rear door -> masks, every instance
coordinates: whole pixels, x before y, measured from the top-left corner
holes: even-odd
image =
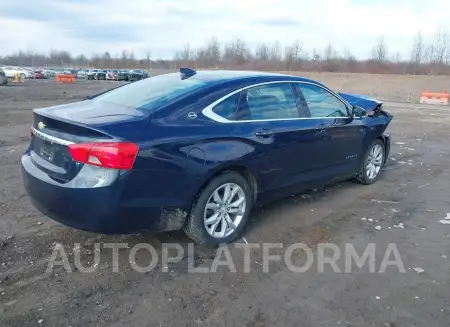
[[[363,137],[366,132],[365,127],[360,120],[351,118],[351,110],[347,104],[327,89],[319,85],[308,83],[297,83],[298,89],[306,102],[309,112],[308,114],[311,120],[315,121],[317,128],[315,132],[316,142],[317,145],[314,150],[315,164],[316,169],[319,176],[326,179],[356,172],[359,164],[362,151]]]
[[[269,83],[245,89],[241,92],[237,116],[237,131],[247,137],[254,164],[259,173],[264,189],[269,195],[273,192],[282,194],[283,189],[287,192],[295,192],[298,185],[305,182],[309,179],[308,174],[312,168],[310,158],[316,140],[313,133],[315,128],[314,122],[307,119],[299,112],[290,83]]]

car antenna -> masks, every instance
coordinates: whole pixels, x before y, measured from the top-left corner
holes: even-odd
[[[180,68],[180,73],[182,81],[183,80],[189,78],[193,76],[197,73],[196,70],[189,68]]]

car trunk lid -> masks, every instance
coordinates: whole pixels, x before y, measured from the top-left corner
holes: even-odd
[[[68,148],[69,144],[80,143],[105,142],[112,141],[135,140],[148,123],[149,115],[144,112],[131,108],[87,100],[81,102],[65,105],[33,110],[34,118],[32,129],[32,138],[30,148],[30,154],[36,166],[47,173],[50,177],[59,182],[64,183],[73,179],[81,169],[83,165],[73,160]]]

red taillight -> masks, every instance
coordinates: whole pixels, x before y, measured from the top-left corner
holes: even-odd
[[[99,143],[93,143],[73,144],[68,146],[69,152],[74,160],[82,163],[109,168],[122,169],[127,170],[131,169],[133,165],[138,152],[138,147],[136,144],[127,142],[103,142]]]

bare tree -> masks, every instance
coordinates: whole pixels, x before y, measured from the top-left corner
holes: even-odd
[[[258,60],[266,61],[269,60],[269,47],[265,44],[260,44],[262,45],[258,45],[255,52],[255,58]]]
[[[150,71],[152,70],[151,60],[151,56],[152,54],[151,50],[147,50],[145,54],[145,57],[147,61],[148,66]]]
[[[217,65],[219,60],[221,59],[221,55],[220,44],[216,37],[212,37],[206,42],[205,46],[197,50],[197,61],[200,66],[204,67],[211,68]]]
[[[281,50],[281,46],[279,42],[277,41],[276,41],[270,46],[269,53],[269,60],[273,61],[274,62],[280,62],[282,58]]]
[[[332,44],[328,44],[325,48],[324,52],[325,70],[333,72],[338,70],[338,61],[337,63],[338,57],[338,53],[337,51]]]
[[[181,60],[185,61],[189,61],[193,60],[194,55],[189,43],[186,43],[182,52],[181,53]]]
[[[321,61],[321,57],[316,48],[313,49],[312,57],[312,61],[315,62]]]
[[[428,50],[429,52],[430,62],[436,66],[438,75],[442,73],[443,67],[450,59],[450,35],[448,30],[441,30],[441,29],[436,32],[433,43],[431,45]]]
[[[377,61],[382,62],[386,61],[388,58],[388,49],[384,36],[381,36],[378,40],[375,46],[373,47],[372,52],[372,59]]]
[[[410,60],[412,64],[413,73],[415,74],[419,73],[420,65],[424,62],[426,54],[425,46],[423,38],[422,33],[419,31],[414,38],[413,41],[411,52],[411,56]]]
[[[111,56],[109,52],[107,50],[104,54],[103,63],[103,67],[106,68],[110,68],[111,64]]]
[[[335,48],[334,48],[332,44],[328,44],[325,49],[324,52],[324,60],[328,62],[332,61],[333,60],[337,59],[337,52]]]
[[[248,48],[246,42],[241,39],[237,38],[225,46],[224,54],[224,58],[236,64],[241,65],[245,63],[251,56],[251,54]]]
[[[128,68],[128,54],[127,50],[123,49],[125,50],[122,50],[121,57],[121,61],[120,63],[122,67]]]
[[[291,45],[286,47],[285,50],[285,54],[284,56],[286,64],[286,69],[301,69],[301,62],[302,62],[304,58],[303,49],[303,45],[298,41],[293,41],[295,42]]]
[[[135,51],[131,50],[128,52],[129,56],[128,57],[132,64],[135,60],[135,57],[134,52]]]
[[[88,59],[85,55],[81,54],[75,58],[75,64],[80,67],[84,67],[88,65]]]
[[[343,56],[344,60],[348,61],[355,60],[356,60],[356,59],[351,52],[350,48],[347,46],[346,46],[343,51]]]
[[[193,65],[195,59],[197,67],[215,67],[241,69],[277,70],[282,68],[288,70],[360,72],[379,73],[410,73],[423,74],[434,73],[450,75],[450,31],[439,30],[428,46],[420,32],[415,36],[406,60],[399,53],[394,51],[389,56],[387,44],[384,37],[380,37],[373,48],[371,60],[357,60],[347,48],[342,49],[341,55],[331,43],[321,51],[312,48],[309,53],[298,40],[289,45],[283,46],[278,42],[258,45],[253,53],[243,40],[238,38],[233,40],[222,47],[217,38],[213,37],[207,40],[203,46],[197,49],[193,49],[187,44],[176,53],[173,60],[151,59],[151,51],[144,52],[145,56],[136,60],[133,50],[124,50],[116,55],[106,52],[95,54],[89,58],[81,54],[75,57],[66,50],[52,50],[48,53],[42,53],[18,50],[10,54],[2,55],[1,60],[2,65],[8,65],[44,67],[60,67],[133,68],[145,69],[150,67],[162,69],[172,69],[179,64],[188,65]]]
[[[412,62],[417,65],[421,64],[423,62],[425,54],[425,47],[423,37],[421,32],[419,31],[416,35],[413,40],[413,43],[411,51],[411,62]]]

